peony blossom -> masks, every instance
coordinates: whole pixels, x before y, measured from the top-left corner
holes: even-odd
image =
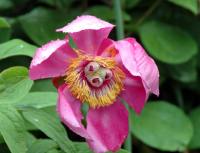
[[[77,18],[63,28],[57,29],[58,32],[63,32],[68,34],[64,40],[58,40],[52,41],[37,49],[36,53],[30,65],[30,78],[33,80],[45,78],[53,78],[53,82],[57,85],[58,91],[58,97],[57,110],[62,122],[77,134],[85,138],[90,148],[96,153],[103,153],[109,151],[117,151],[121,146],[128,134],[128,111],[121,101],[124,101],[139,114],[144,106],[150,93],[159,95],[159,74],[158,69],[153,59],[149,57],[140,44],[133,38],[127,38],[122,40],[116,41],[108,38],[109,33],[113,29],[114,25],[90,15],[84,15]],[[84,103],[88,104],[89,108],[85,119],[87,124],[85,127],[82,123],[84,116],[80,110]],[[72,38],[77,48],[70,47],[69,42],[69,36]]]

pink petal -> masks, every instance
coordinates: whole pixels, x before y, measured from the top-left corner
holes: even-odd
[[[141,46],[136,41],[134,38],[128,38],[130,39],[122,40],[118,41],[113,44],[115,44],[115,48],[118,50],[119,54],[117,57],[118,62],[120,57],[120,59],[126,69],[134,76],[138,76],[142,78],[142,81],[147,91],[145,92],[151,92],[157,95],[159,95],[159,74],[158,69],[153,59],[149,57]]]
[[[67,125],[71,130],[81,136],[86,138],[90,138],[86,130],[82,124],[81,121],[83,118],[83,116],[81,112],[81,102],[75,99],[71,94],[65,84],[64,84],[58,88],[59,97],[58,98],[57,111],[63,123]]]
[[[148,88],[149,88],[151,92],[158,96],[159,94],[159,73],[158,68],[156,64],[153,59],[149,56],[147,54],[140,44],[133,38],[128,38],[127,41],[131,43],[134,49],[133,49],[135,56],[135,60],[136,60],[139,72],[141,75],[142,80],[143,80],[147,87]]]
[[[143,85],[142,81],[140,77],[134,77],[129,75],[129,76],[126,77],[124,84],[124,90],[122,92],[120,96],[134,109],[137,114],[140,114],[146,102],[149,95],[149,94]]]
[[[115,45],[113,45],[113,40],[109,39],[110,38],[105,38],[100,45],[100,46],[96,52],[95,51],[95,55],[100,56],[107,57],[111,57],[112,56],[110,52],[111,48]]]
[[[70,23],[64,27],[56,30],[68,33],[72,37],[76,44],[78,48],[90,54],[94,55],[94,53],[99,47],[99,46],[104,38],[107,38],[114,25],[111,24],[95,17],[93,16],[87,15],[85,15],[78,17]]]
[[[129,72],[134,76],[140,76],[135,58],[134,52],[133,51],[133,47],[129,42],[124,40],[119,40],[121,41],[114,42],[115,48],[118,50],[120,58],[122,63]]]
[[[76,57],[76,56],[75,52],[72,50],[68,44],[68,40],[54,40],[56,41],[52,41],[37,49],[35,56],[34,56],[30,66],[30,70],[29,74],[31,79],[33,80],[43,78],[56,77],[64,75],[65,72],[68,65],[69,58]]]
[[[126,109],[123,104],[118,101],[115,102],[115,103],[109,106],[96,109],[90,109],[87,116],[87,130],[90,135],[91,135],[92,139],[93,140],[88,140],[89,145],[95,152],[96,153],[103,153],[107,151],[111,151],[115,152],[119,149],[126,138],[128,134],[128,112]]]

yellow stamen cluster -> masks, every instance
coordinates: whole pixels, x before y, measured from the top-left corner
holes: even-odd
[[[117,65],[113,58],[106,58],[97,56],[97,57],[90,56],[82,54],[79,53],[77,58],[73,59],[70,64],[66,72],[66,76],[65,81],[69,88],[73,96],[74,96],[82,102],[86,102],[88,103],[90,107],[95,108],[106,106],[107,106],[114,103],[117,97],[120,93],[123,88],[123,79],[125,78],[125,74],[123,72]],[[95,62],[104,67],[111,70],[113,74],[113,76],[111,80],[106,84],[101,87],[97,88],[90,86],[87,80],[83,78],[84,70],[83,63],[86,62]]]

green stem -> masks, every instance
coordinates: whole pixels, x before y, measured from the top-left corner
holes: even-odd
[[[121,5],[121,1],[119,0],[114,0],[114,7],[116,19],[117,31],[117,39],[123,39],[124,37],[124,28],[122,14]]]
[[[130,123],[129,125],[129,133],[126,140],[124,144],[124,148],[130,152],[128,153],[132,153],[132,138],[130,128],[131,130],[131,125]],[[126,107],[130,113],[130,107],[127,105]],[[129,124],[130,122],[130,121],[129,119]]]
[[[122,15],[121,2],[120,0],[114,0],[114,8],[116,17],[117,33],[117,37],[118,41],[119,39],[123,39],[124,37],[124,27]],[[131,153],[132,153],[132,141],[130,129],[130,125],[129,127],[129,133],[124,145],[125,149],[129,151]],[[127,109],[129,110],[129,108],[127,105]]]

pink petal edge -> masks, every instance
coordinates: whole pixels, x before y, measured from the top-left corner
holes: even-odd
[[[87,132],[85,128],[82,124],[81,119],[82,121],[83,117],[81,110],[81,102],[76,99],[73,97],[65,84],[62,84],[58,89],[59,96],[58,98],[57,111],[63,123],[67,125],[72,131],[85,138],[90,139],[90,137]]]
[[[143,47],[133,38],[128,38],[126,39],[131,45],[132,43],[133,49],[133,53],[135,54],[135,58],[138,68],[140,74],[143,81],[147,87],[150,91],[151,92],[158,96],[159,96],[159,71],[157,66],[154,60],[149,56],[148,55],[145,51]]]
[[[67,32],[72,38],[79,49],[88,54],[95,55],[95,53],[99,47],[103,39],[107,38],[109,34],[114,26],[114,25],[111,24],[107,22],[93,16],[87,15],[83,15],[79,17],[78,17],[70,23],[68,24],[64,27],[56,30],[57,31]]]
[[[81,15],[83,16],[79,16],[74,20],[65,26],[56,30],[57,32],[74,33],[79,32],[85,30],[100,30],[98,29],[109,28],[111,29],[115,26],[111,24],[98,18],[94,16],[88,15]]]
[[[29,75],[32,80],[34,80],[43,78],[56,77],[61,76],[65,73],[66,67],[67,69],[69,59],[77,56],[76,55],[75,53],[68,44],[68,40],[56,40],[48,43],[37,49],[30,66]]]
[[[134,38],[129,38],[127,39],[122,40],[115,42],[114,43],[115,47],[118,51],[119,53],[120,54],[116,56],[117,61],[125,67],[129,72],[131,74],[134,76],[137,76],[142,78],[142,81],[147,93],[151,92],[157,95],[159,95],[159,74],[158,69],[155,63],[152,58],[147,55],[143,48],[139,45]]]

